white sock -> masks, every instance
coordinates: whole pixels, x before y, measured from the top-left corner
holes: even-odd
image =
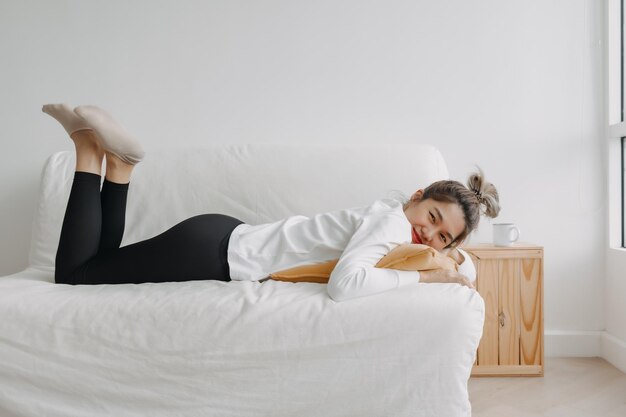
[[[109,152],[115,155],[125,162],[133,165],[143,160],[144,152],[140,143],[129,133],[108,113],[104,110],[98,107],[89,105],[83,105],[75,108],[74,112],[87,122],[88,126],[94,129],[99,139],[104,150]]]
[[[63,103],[61,104],[47,104],[42,107],[42,111],[57,120],[70,135],[79,130],[91,129],[91,128],[86,121],[76,114],[68,104]]]

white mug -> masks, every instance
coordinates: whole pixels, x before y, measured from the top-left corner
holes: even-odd
[[[519,239],[520,235],[520,229],[512,223],[498,223],[493,225],[493,242],[495,246],[510,246]]]

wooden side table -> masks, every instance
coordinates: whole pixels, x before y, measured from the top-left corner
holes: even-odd
[[[544,364],[543,321],[543,247],[524,243],[517,243],[509,247],[497,247],[490,244],[474,244],[463,247],[470,255],[475,264],[477,272],[477,289],[485,301],[485,320],[483,332],[471,376],[543,376]]]

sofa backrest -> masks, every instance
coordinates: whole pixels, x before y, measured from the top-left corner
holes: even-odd
[[[250,224],[267,223],[296,214],[310,216],[318,213],[366,205],[379,198],[396,197],[398,191],[409,197],[415,191],[435,181],[448,178],[448,170],[441,154],[435,147],[428,145],[342,145],[246,144],[212,145],[149,151],[145,159],[136,168],[131,179],[126,216],[126,228],[122,245],[152,237],[190,216],[206,213],[221,213],[230,215]],[[47,160],[42,172],[39,205],[35,216],[29,261],[31,267],[53,268],[63,218],[73,178],[75,163],[75,152],[66,151],[53,154]]]

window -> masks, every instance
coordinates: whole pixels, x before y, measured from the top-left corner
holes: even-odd
[[[625,110],[624,105],[625,98],[624,77],[624,45],[625,41],[624,26],[625,17],[624,0],[608,0],[608,22],[608,69],[608,134],[609,182],[608,186],[609,200],[609,231],[610,247],[626,247],[626,182],[626,159],[626,123],[624,117]]]

